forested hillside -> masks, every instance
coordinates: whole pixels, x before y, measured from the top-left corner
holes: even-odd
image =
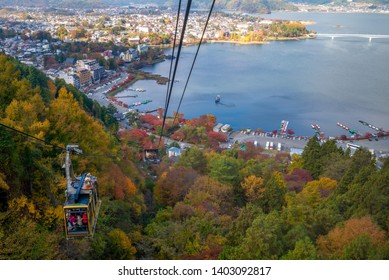
[[[53,82],[38,71],[20,64],[10,57],[0,55],[0,123],[4,124],[59,146],[65,146],[70,143],[78,143],[85,154],[71,156],[77,175],[86,170],[97,176],[102,204],[95,235],[92,240],[65,240],[63,210],[65,184],[63,152],[55,147],[33,140],[0,125],[0,259],[389,259],[388,231],[389,227],[389,160],[378,170],[369,150],[357,150],[353,156],[339,149],[332,140],[322,144],[314,137],[308,143],[302,157],[279,152],[268,153],[248,142],[244,147],[237,145],[228,150],[219,150],[213,145],[193,146],[175,161],[164,155],[160,164],[152,165],[140,162],[138,156],[144,146],[157,141],[139,129],[117,134],[117,122],[111,118],[110,111],[94,103],[74,88],[65,86],[59,81]],[[201,128],[203,134],[207,134],[206,128]]]

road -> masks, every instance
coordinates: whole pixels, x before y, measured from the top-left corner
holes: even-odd
[[[108,107],[110,103],[107,99],[105,94],[103,93],[105,92],[111,88],[114,84],[117,84],[123,81],[127,78],[128,74],[124,72],[122,72],[119,77],[112,80],[112,81],[99,86],[96,92],[92,93],[93,94],[88,94],[88,97],[92,99],[97,101],[100,105]],[[116,105],[112,103],[110,104],[112,104],[117,108],[119,112],[123,113],[129,110],[121,106]]]

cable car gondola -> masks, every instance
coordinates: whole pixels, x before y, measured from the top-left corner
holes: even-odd
[[[146,162],[157,164],[160,162],[160,157],[159,150],[157,149],[145,149],[143,152],[143,161]]]
[[[82,151],[78,147],[78,145],[68,145],[66,148],[66,159],[65,164],[67,188],[65,192],[66,196],[66,201],[63,208],[64,214],[65,233],[67,239],[82,238],[93,238],[96,226],[98,215],[100,208],[101,202],[98,198],[98,191],[97,178],[89,173],[84,173],[79,177],[75,177],[73,171],[70,156],[71,150],[81,155]]]

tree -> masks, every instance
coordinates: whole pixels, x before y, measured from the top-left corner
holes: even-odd
[[[52,101],[49,108],[48,117],[50,124],[50,139],[56,139],[56,143],[66,145],[69,143],[78,143],[79,145],[86,154],[95,155],[95,154],[104,155],[109,154],[110,144],[110,139],[107,132],[105,131],[100,123],[96,121],[84,111],[80,107],[80,106],[70,93],[64,87],[59,90],[58,98]],[[108,158],[101,156],[93,159],[93,165],[97,165],[100,166],[108,161]],[[92,167],[82,166],[90,171]],[[85,160],[83,164],[92,163]]]
[[[320,180],[316,180],[308,182],[306,186],[299,195],[299,196],[303,198],[304,202],[308,204],[313,207],[317,206],[322,198],[325,198],[329,196],[331,192],[335,189],[337,185],[336,181],[329,178],[323,177],[324,178],[320,178]]]
[[[356,177],[357,179],[360,172],[366,172],[366,169],[370,171],[375,169],[374,165],[375,161],[372,156],[370,152],[366,149],[358,149],[351,158],[351,162],[349,167],[346,171],[339,184],[338,192],[343,193],[347,191],[348,187],[353,181]],[[367,179],[367,176],[361,178]]]
[[[157,202],[165,206],[174,206],[178,202],[183,200],[189,190],[190,186],[193,184],[197,177],[197,172],[192,169],[187,168],[178,166],[169,170],[161,175],[156,184],[154,191],[155,198]]]
[[[312,242],[308,237],[305,237],[305,238],[296,242],[295,247],[292,251],[290,251],[285,255],[281,259],[288,260],[316,260],[317,258],[317,253],[316,248]]]
[[[206,158],[201,150],[196,146],[193,146],[188,149],[178,158],[177,165],[189,168],[192,168],[201,174],[205,173],[207,169],[207,162]]]
[[[248,177],[249,176],[254,176],[261,177],[263,174],[262,169],[262,165],[260,161],[252,159],[248,159],[250,160],[245,161],[243,166],[240,170],[239,172],[241,177],[244,178]]]
[[[241,209],[238,217],[234,220],[230,229],[227,234],[227,238],[225,250],[227,253],[231,248],[239,245],[243,239],[245,235],[246,231],[252,224],[254,220],[262,211],[262,210],[259,206],[254,204],[248,203]]]
[[[232,214],[234,211],[234,201],[233,190],[231,186],[220,183],[207,176],[200,176],[196,180],[190,188],[188,193],[185,198],[185,203],[192,206],[193,208],[198,209],[207,213],[226,214]]]
[[[112,163],[107,167],[107,172],[99,179],[101,187],[100,191],[102,195],[109,196],[111,193],[115,199],[118,200],[128,199],[134,197],[137,191],[135,186],[131,179],[127,177],[119,167],[116,164]]]
[[[132,241],[131,240],[122,230],[118,229],[113,229],[108,235],[108,239],[105,256],[110,259],[119,260],[126,260],[135,259],[136,248],[132,245]]]
[[[230,248],[229,252],[224,252],[223,256],[227,259],[247,259],[251,260],[270,259],[277,259],[283,254],[282,234],[282,224],[279,215],[275,210],[268,215],[261,213],[255,218],[251,226],[247,230],[244,238],[238,246]]]
[[[276,171],[272,175],[270,179],[265,183],[265,190],[263,194],[263,198],[259,202],[261,206],[265,213],[269,213],[274,210],[281,210],[285,202],[286,184],[282,177],[281,173]]]
[[[242,188],[244,189],[247,201],[252,202],[258,201],[263,197],[265,189],[264,186],[264,181],[261,177],[257,177],[252,175],[250,176],[245,178],[241,184]]]
[[[312,180],[311,176],[307,170],[298,168],[294,168],[292,172],[290,174],[286,174],[284,177],[285,182],[286,182],[288,190],[290,191],[294,191],[297,193],[301,192],[306,183]]]
[[[385,232],[380,229],[372,220],[369,216],[366,216],[361,218],[353,218],[346,221],[343,226],[339,225],[332,230],[325,236],[319,236],[317,243],[320,255],[325,259],[340,259],[345,256],[356,257],[363,259],[367,259],[370,257],[369,252],[372,251],[379,251],[386,248],[388,242],[386,238]],[[363,250],[365,253],[355,253],[359,250]],[[367,245],[371,247],[366,248]]]
[[[222,155],[216,157],[209,162],[209,173],[211,177],[219,181],[219,182],[235,186],[239,184],[240,180],[239,172],[240,162],[236,159]]]
[[[321,173],[321,166],[320,159],[322,154],[321,153],[321,149],[319,141],[316,137],[312,137],[308,142],[302,154],[303,164],[304,169],[308,170],[314,179],[317,179]]]

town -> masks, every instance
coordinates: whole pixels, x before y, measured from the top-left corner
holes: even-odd
[[[0,51],[17,58],[21,63],[38,68],[53,80],[61,79],[83,92],[104,106],[112,105],[118,110],[115,116],[126,128],[133,123],[127,121],[124,114],[134,111],[133,107],[151,102],[151,100],[126,104],[112,96],[126,88],[139,79],[155,79],[160,83],[166,83],[168,79],[161,77],[152,77],[138,69],[143,65],[162,61],[166,58],[162,49],[172,46],[174,38],[176,12],[169,8],[161,8],[155,5],[133,5],[124,7],[114,7],[106,9],[53,9],[49,12],[43,8],[30,8],[19,7],[0,9]],[[315,32],[307,30],[305,25],[314,23],[307,21],[297,21],[271,20],[245,14],[214,13],[205,34],[205,42],[230,42],[242,44],[259,43],[266,43],[271,40],[307,39]],[[195,44],[199,42],[206,17],[205,12],[195,11],[189,19],[184,44]],[[229,148],[233,142],[249,141],[246,135],[242,138],[234,134],[230,141],[220,147]],[[271,147],[272,139],[259,138],[252,140],[264,147]],[[305,145],[305,141],[294,141],[285,146],[302,149]],[[227,133],[220,127],[215,127],[214,132]],[[383,148],[373,144],[375,149],[381,150]],[[300,4],[300,10],[308,7]],[[143,91],[143,89],[129,89],[133,91]],[[281,151],[281,143],[276,147]],[[325,6],[316,6],[316,8],[329,7]],[[138,71],[143,75],[139,78]],[[372,143],[366,143],[370,147]]]
[[[139,61],[141,55],[148,52],[149,47],[171,47],[175,26],[175,13],[170,9],[161,10],[155,6],[139,6],[138,8],[124,7],[106,9],[62,10],[54,10],[49,13],[44,9],[19,7],[0,10],[0,50],[9,55],[16,57],[23,63],[34,66],[43,71],[52,78],[61,78],[76,87],[85,91],[89,86],[114,75],[108,70],[116,70],[127,63]],[[279,20],[273,21],[245,15],[219,13],[215,12],[205,34],[205,40],[210,41],[234,41],[238,43],[263,43],[267,40],[282,37],[294,37],[304,36],[308,32],[303,24],[296,22],[283,22]],[[190,17],[184,43],[189,44],[197,43],[201,36],[202,30],[206,17],[205,13],[195,12]]]

